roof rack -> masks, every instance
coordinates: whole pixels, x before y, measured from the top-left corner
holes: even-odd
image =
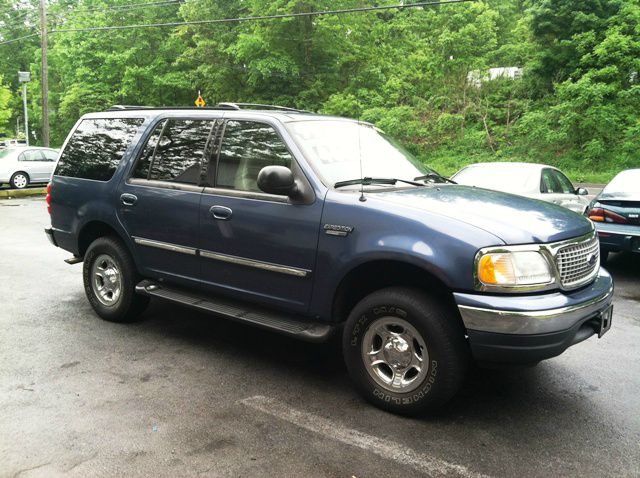
[[[277,105],[262,104],[258,103],[240,103],[225,102],[219,103],[216,106],[220,108],[236,110],[248,109],[265,110],[274,110],[291,112],[304,113],[313,113],[309,111]]]
[[[113,105],[106,111],[139,110],[153,110],[166,109],[189,110],[199,110],[203,109],[214,110],[231,110],[235,111],[244,109],[267,110],[280,111],[294,113],[303,113],[312,114],[311,111],[304,110],[281,106],[255,103],[243,103],[221,102],[214,106],[201,108],[188,106],[168,107],[155,107],[135,105]]]

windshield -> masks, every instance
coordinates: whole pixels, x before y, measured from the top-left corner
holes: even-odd
[[[625,193],[637,195],[640,194],[640,169],[634,169],[621,172],[604,188],[603,193],[609,195]]]
[[[522,194],[522,193],[531,189],[531,184],[532,178],[529,170],[522,168],[517,165],[501,165],[497,166],[474,166],[468,167],[455,174],[452,178],[459,184],[478,187],[495,190]]]
[[[408,152],[376,128],[370,125],[345,120],[324,120],[320,121],[299,121],[288,123],[287,127],[307,158],[327,184],[332,186],[336,183],[365,177],[380,178],[393,178],[409,180],[435,172],[422,164]],[[355,189],[360,185],[353,185]]]

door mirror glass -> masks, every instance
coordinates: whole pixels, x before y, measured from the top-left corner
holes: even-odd
[[[587,189],[581,187],[576,189],[575,193],[580,196],[585,196],[589,194]]]
[[[289,168],[282,166],[266,166],[260,170],[257,180],[258,187],[264,192],[270,194],[290,196],[294,195],[296,193],[297,189],[293,173]]]

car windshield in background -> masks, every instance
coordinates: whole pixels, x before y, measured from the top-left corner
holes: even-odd
[[[629,197],[640,198],[640,169],[634,169],[621,172],[604,188],[601,197],[605,198],[608,197]]]
[[[350,121],[331,120],[321,121],[299,121],[288,123],[287,127],[307,158],[326,183],[332,186],[337,183],[363,177],[374,178],[393,178],[412,181],[417,177],[426,176],[436,172],[422,164],[400,146],[373,126]],[[439,182],[436,176],[426,181]],[[381,187],[379,183],[371,186]],[[353,185],[355,189],[361,185]],[[389,187],[396,187],[390,183]]]
[[[499,165],[501,166],[484,167],[469,167],[462,170],[453,177],[457,183],[472,186],[521,194],[530,190],[531,175],[529,171],[524,170],[516,165]]]

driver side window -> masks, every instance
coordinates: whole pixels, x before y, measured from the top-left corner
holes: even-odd
[[[257,184],[257,177],[263,167],[273,165],[279,165],[291,168],[292,158],[283,141],[275,130],[267,124],[250,121],[239,121],[233,120],[226,123],[216,170],[216,187],[221,188],[253,192],[262,192]]]

